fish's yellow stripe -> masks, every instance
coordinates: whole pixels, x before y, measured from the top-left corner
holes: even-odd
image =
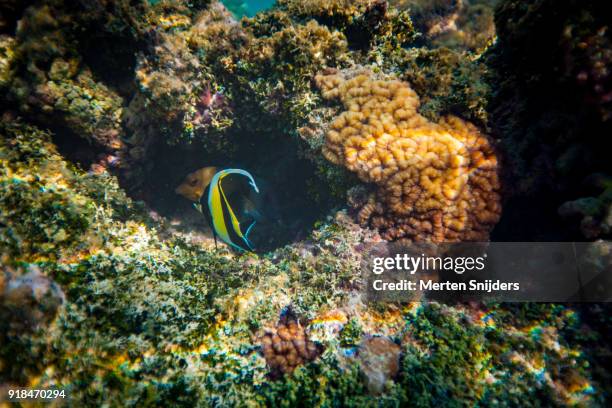
[[[222,208],[221,197],[218,187],[218,182],[211,186],[209,202],[213,223],[213,227],[220,238],[227,243],[231,243],[227,229],[224,221]]]
[[[240,224],[231,206],[228,201],[224,192],[221,186],[219,184],[219,188],[229,211],[233,228],[235,233],[241,238],[245,238],[244,237],[241,230],[240,229]],[[225,174],[221,176],[220,180],[227,175]]]

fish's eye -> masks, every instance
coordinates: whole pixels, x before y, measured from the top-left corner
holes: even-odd
[[[191,186],[195,186],[197,183],[197,179],[194,178],[193,180],[189,180],[188,182]]]

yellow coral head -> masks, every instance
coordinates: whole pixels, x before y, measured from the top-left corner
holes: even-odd
[[[175,192],[194,202],[198,202],[204,193],[205,189],[210,183],[213,177],[217,171],[217,167],[204,167],[186,176],[185,180],[175,189]]]
[[[437,122],[430,121],[418,112],[420,104],[418,96],[407,83],[392,78],[378,79],[372,72],[360,73],[345,71],[318,74],[315,79],[325,99],[340,99],[345,109],[331,123],[322,152],[327,159],[357,174],[363,182],[378,184],[377,195],[362,207],[357,216],[361,223],[379,229],[383,238],[391,240],[408,239],[419,241],[442,242],[464,240],[487,240],[489,232],[498,219],[501,211],[497,158],[488,138],[472,124],[454,116],[444,116]]]

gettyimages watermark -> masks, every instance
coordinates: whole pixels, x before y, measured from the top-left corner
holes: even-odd
[[[419,244],[382,243],[371,248],[364,254],[362,265],[363,286],[367,300],[401,302],[429,300],[447,302],[486,301],[517,302],[612,302],[612,244],[607,242],[490,242],[479,243]]]

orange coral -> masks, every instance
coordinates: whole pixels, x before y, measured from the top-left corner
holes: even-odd
[[[302,326],[293,320],[285,324],[280,324],[272,329],[267,329],[265,334],[261,338],[261,343],[263,347],[263,353],[272,375],[277,376],[287,373],[291,373],[296,367],[306,362],[314,360],[321,352],[320,348],[314,343],[309,340]]]
[[[338,115],[331,124],[322,154],[333,163],[342,165],[359,176],[361,180],[378,185],[378,193],[365,204],[358,216],[361,223],[380,229],[384,238],[434,242],[488,239],[488,233],[498,219],[501,210],[496,156],[486,136],[480,133],[475,126],[454,116],[447,116],[438,123],[433,123],[418,113],[419,97],[406,82],[392,79],[374,79],[371,72],[360,73],[348,79],[336,71],[317,75],[315,79],[325,99],[339,98],[347,110]]]

